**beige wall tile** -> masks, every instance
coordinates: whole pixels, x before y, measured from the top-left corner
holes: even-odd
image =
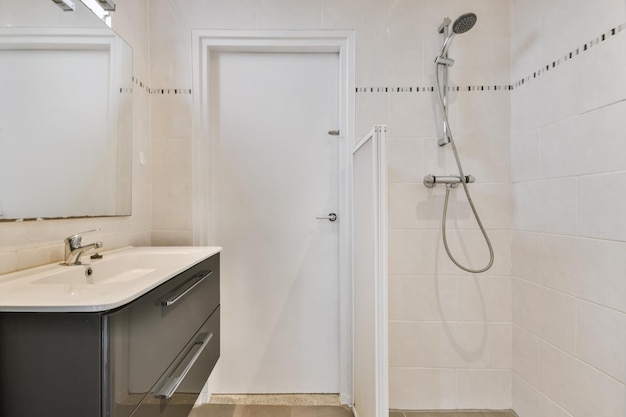
[[[321,28],[321,19],[322,13],[321,0],[312,1],[308,0],[256,0],[256,28],[261,29],[310,29]]]
[[[591,237],[610,240],[626,241],[626,220],[623,214],[626,207],[626,192],[623,186],[626,177],[626,173],[609,174],[588,176],[579,178],[578,187],[578,234],[585,237]]]
[[[458,316],[457,289],[457,277],[443,276],[391,275],[389,279],[389,316],[390,320],[407,321],[436,321],[449,320]]]
[[[436,249],[433,245],[432,237],[432,233],[427,234],[417,230],[389,230],[388,240],[389,250],[389,261],[388,271],[390,275],[411,275],[428,274],[433,272],[435,263]]]
[[[170,41],[155,41],[150,44],[151,71],[150,78],[150,84],[152,88],[174,88],[178,89],[191,88],[192,82],[192,64],[191,49],[188,42],[181,42],[177,43]]]
[[[387,7],[386,2],[382,2],[375,0],[322,0],[322,27],[325,29],[355,29],[359,36],[359,40],[387,40],[387,19],[385,18]]]
[[[491,38],[476,38],[461,36],[455,40],[454,53],[449,55],[455,59],[455,65],[449,70],[449,80],[451,84],[458,85],[487,85],[491,84],[491,74],[492,70],[491,59]],[[471,99],[473,103],[475,99],[473,94]],[[482,15],[479,21],[482,22]],[[508,96],[508,93],[503,94]]]
[[[474,277],[458,277],[458,283],[457,310],[454,319],[458,321],[495,322],[510,323],[512,319],[512,295],[511,278],[507,276],[498,277],[482,276],[479,275]]]
[[[390,332],[389,362],[391,367],[426,367],[476,369],[511,369],[511,324],[480,323],[394,322],[390,322],[389,334]]]
[[[31,267],[43,265],[56,262],[63,259],[63,245],[62,242],[54,246],[48,246],[33,248],[22,250],[17,253],[17,270],[26,269]]]
[[[514,182],[533,180],[539,178],[539,145],[540,131],[535,129],[521,133],[511,135],[511,151],[512,177]]]
[[[589,74],[594,73],[594,82],[590,84],[590,88],[583,91],[582,98],[585,112],[595,109],[623,100],[626,95],[626,81],[618,69],[626,64],[626,33],[623,31],[599,45],[590,49],[588,59],[582,62],[584,65],[583,72]],[[615,26],[610,27],[601,31],[603,32],[607,31]],[[601,61],[604,65],[596,65]],[[596,37],[601,36],[598,33]]]
[[[568,178],[548,181],[537,181],[514,184],[514,227],[526,231],[542,232],[564,234],[576,234],[576,215],[577,183],[575,179]]]
[[[390,408],[397,409],[413,409],[417,410],[430,409],[455,409],[457,404],[456,383],[456,371],[449,369],[430,369],[408,368],[391,368],[389,373],[390,389]]]
[[[519,417],[574,417],[569,413],[538,390],[526,380],[513,372],[513,409]]]
[[[583,60],[571,59],[566,65],[562,65],[555,69],[545,72],[532,82],[537,86],[535,104],[537,111],[537,117],[539,126],[544,126],[561,120],[566,119],[583,112],[585,108],[584,101],[584,95],[582,91],[576,87],[580,85],[580,80],[586,76]],[[546,61],[539,62],[539,67],[550,64],[561,56],[555,56]],[[530,74],[525,75],[530,76],[539,69],[535,68]],[[570,51],[566,50],[560,54],[564,54]]]
[[[626,375],[626,356],[625,352],[626,340],[626,314],[597,305],[578,300],[577,319],[576,347],[577,357],[589,364],[606,373],[619,381],[623,382]]]
[[[153,94],[151,98],[152,134],[152,139],[166,139],[170,140],[177,139],[191,139],[192,125],[192,96],[188,94]]]
[[[579,416],[591,415],[599,417],[620,416],[626,412],[624,390],[623,384],[591,367],[562,351],[546,343],[542,343],[541,350],[541,362],[540,389],[549,397],[574,416]]]
[[[457,405],[459,409],[510,409],[512,406],[512,379],[510,370],[457,370],[458,386],[458,403]]]
[[[586,239],[562,236],[545,235],[540,253],[540,274],[542,284],[553,289],[621,311],[626,313],[626,300],[623,296],[626,292],[626,282],[623,278],[622,272],[626,267],[626,244],[621,242],[605,241],[594,239]]]
[[[539,283],[539,252],[542,244],[541,235],[534,233],[530,233],[518,231],[513,231],[512,240],[512,249],[511,253],[512,261],[512,272],[513,276],[530,282]]]
[[[401,138],[387,137],[388,181],[390,184],[399,183],[417,183],[421,184],[423,180],[423,171],[420,163],[422,152],[422,141],[415,137]],[[394,220],[394,216],[390,216],[389,221]]]
[[[512,349],[513,371],[530,383],[536,386],[539,382],[540,366],[540,353],[541,339],[515,324],[513,326],[513,338]]]
[[[625,161],[618,156],[626,152],[622,135],[626,122],[622,116],[626,108],[626,103],[616,103],[570,118],[544,126],[541,130],[541,174],[543,178],[552,177],[577,176],[584,174],[606,173],[614,171],[622,171],[626,166]]]
[[[388,135],[393,136],[414,136],[438,137],[439,128],[435,123],[437,119],[434,108],[433,98],[431,94],[419,92],[417,93],[397,93],[389,95]]]
[[[456,114],[456,124],[453,131],[456,136],[473,137],[500,137],[510,135],[511,117],[509,112],[502,112],[501,109],[510,109],[510,93],[506,91],[482,91],[473,93],[459,94],[457,99],[453,106],[451,106],[450,111]]]
[[[513,307],[513,322],[527,331],[540,337],[571,353],[575,353],[576,321],[576,300],[572,297],[514,278],[513,291],[514,296]]]
[[[191,186],[155,186],[153,190],[153,201],[154,205],[153,209],[152,224],[153,229],[158,230],[191,230],[192,226]]]
[[[511,72],[512,68],[511,59],[511,38],[499,38],[491,40],[491,77],[490,84],[495,85],[507,85],[512,83]]]
[[[184,140],[155,140],[153,147],[152,158],[154,169],[154,180],[155,184],[163,185],[192,186],[192,168],[190,163],[192,154],[192,145],[190,140],[182,139]]]
[[[491,138],[491,144],[490,163],[492,172],[491,173],[491,181],[497,183],[504,183],[509,184],[512,182],[511,155],[511,142],[509,136],[497,138]]]
[[[514,89],[511,93],[511,135],[517,135],[540,128],[540,110],[537,104],[537,97],[541,90],[542,85],[532,82],[521,88]],[[519,82],[524,77],[531,76],[536,69],[534,67],[529,73],[525,72],[518,78],[515,77],[511,78],[513,83]],[[512,156],[514,159],[516,155],[514,151]]]
[[[153,230],[151,235],[152,245],[155,246],[189,246],[193,245],[193,235],[192,231],[188,230]]]

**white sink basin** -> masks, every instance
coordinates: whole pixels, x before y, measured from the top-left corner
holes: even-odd
[[[185,260],[190,255],[188,251],[173,248],[168,252],[161,250],[154,250],[135,248],[134,250],[115,252],[108,254],[100,259],[90,260],[88,256],[83,258],[83,265],[71,266],[62,265],[60,269],[55,269],[38,274],[37,277],[42,276],[44,278],[36,278],[31,281],[32,284],[59,285],[99,285],[129,282],[143,277],[158,270],[173,266]]]
[[[93,267],[91,265],[75,266],[68,270],[60,271],[51,274],[43,278],[33,280],[31,284],[58,285],[96,285],[129,282],[142,277],[156,270],[157,269],[139,268],[134,268],[121,270],[113,263],[107,262]]]
[[[103,259],[90,260],[88,256],[82,257],[83,265],[71,266],[53,264],[0,276],[0,311],[104,311],[121,306],[135,299],[199,262],[219,252],[222,248],[216,247],[132,247],[108,252],[102,252]]]

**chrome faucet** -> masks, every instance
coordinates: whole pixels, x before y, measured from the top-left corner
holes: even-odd
[[[95,229],[75,234],[64,239],[65,247],[65,261],[61,264],[70,266],[82,264],[80,259],[83,254],[87,251],[100,248],[103,246],[102,242],[96,242],[82,246],[81,243],[83,234],[99,231],[101,229]]]

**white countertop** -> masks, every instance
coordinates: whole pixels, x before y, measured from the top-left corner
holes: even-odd
[[[0,275],[0,312],[93,312],[106,311],[125,305],[203,260],[221,251],[221,247],[130,247],[101,253],[104,258],[92,261],[89,256],[82,256],[83,265],[71,266],[52,264],[20,271],[8,274]],[[87,267],[91,267],[92,274],[87,276]]]

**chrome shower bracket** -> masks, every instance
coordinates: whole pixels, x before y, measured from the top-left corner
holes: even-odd
[[[434,188],[436,184],[446,184],[447,187],[454,188],[462,182],[467,183],[465,184],[474,183],[476,180],[474,176],[469,175],[462,177],[457,175],[441,176],[436,176],[429,174],[424,177],[423,184],[428,188]]]
[[[447,135],[442,138],[438,139],[438,146],[442,147],[450,143],[449,135],[448,137]]]
[[[435,59],[435,63],[439,65],[445,65],[446,67],[450,67],[454,65],[455,64],[455,60],[447,57],[437,56]]]
[[[442,22],[438,29],[438,33],[443,34],[446,36],[448,35],[449,27],[452,23],[451,19],[449,17],[445,17]]]

